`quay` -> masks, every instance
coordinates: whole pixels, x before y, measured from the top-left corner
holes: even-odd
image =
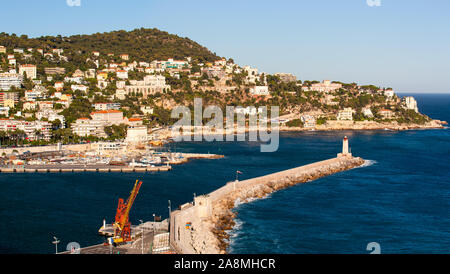
[[[77,252],[79,254],[154,254],[171,253],[169,242],[168,223],[168,219],[161,222],[148,222],[138,225],[133,225],[131,229],[133,241],[126,244],[115,247],[116,246],[101,244],[85,247],[81,247]],[[98,232],[100,236],[111,237],[114,235],[114,229],[112,225],[104,224]],[[70,250],[60,252],[57,254],[71,254]]]
[[[33,166],[29,165],[9,167],[9,166],[4,167],[0,167],[0,173],[66,173],[70,172],[74,173],[89,172],[98,172],[102,173],[109,172],[120,172],[124,173],[137,172],[155,172],[168,171],[173,168],[169,165],[150,167],[140,167],[118,166],[94,165],[65,165],[61,164],[59,165],[39,165]]]
[[[232,210],[236,202],[245,203],[257,198],[262,198],[271,193],[300,183],[304,183],[333,174],[354,168],[364,164],[364,159],[357,157],[353,157],[349,150],[347,136],[343,142],[343,151],[334,158],[287,170],[248,180],[231,182],[209,194],[195,197],[193,202],[181,205],[178,210],[171,212],[170,219],[170,239],[171,247],[179,254],[225,254],[228,246],[228,236],[227,232],[233,228],[235,214]]]

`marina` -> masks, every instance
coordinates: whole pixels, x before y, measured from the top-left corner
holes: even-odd
[[[40,166],[27,166],[5,167],[0,167],[0,173],[61,173],[70,172],[74,173],[81,172],[138,172],[155,172],[168,171],[172,169],[172,167],[168,165],[164,166],[142,167],[129,167],[97,165],[87,166],[83,166],[75,165],[71,166],[63,165],[55,165],[49,166],[44,165]]]
[[[94,172],[160,172],[172,170],[172,165],[177,165],[186,163],[193,159],[220,159],[225,156],[214,154],[184,153],[165,151],[158,151],[152,148],[147,148],[141,151],[111,150],[105,151],[104,147],[107,146],[103,143],[93,143],[88,146],[79,147],[73,150],[65,149],[61,146],[57,147],[57,150],[33,151],[33,147],[25,151],[9,151],[11,154],[3,156],[0,161],[0,173],[41,173]]]

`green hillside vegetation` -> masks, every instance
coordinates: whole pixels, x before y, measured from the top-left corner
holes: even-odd
[[[97,51],[105,55],[109,53],[113,53],[117,59],[119,54],[129,54],[130,60],[167,60],[168,58],[183,59],[186,57],[191,57],[199,62],[214,61],[219,59],[219,57],[204,47],[188,38],[184,38],[156,29],[150,29],[140,28],[128,32],[123,30],[103,33],[98,33],[87,35],[76,35],[65,37],[60,35],[56,36],[44,36],[36,38],[30,38],[26,35],[18,36],[14,34],[0,33],[0,44],[10,49],[15,48],[41,48],[45,50],[56,48],[64,49],[64,54],[73,60],[75,54],[71,55],[66,53],[80,53],[90,55],[93,51]],[[76,58],[80,61],[86,62],[84,58]]]

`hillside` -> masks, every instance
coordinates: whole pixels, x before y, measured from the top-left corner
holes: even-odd
[[[146,29],[142,28],[127,32],[123,30],[104,33],[97,33],[89,35],[74,35],[69,37],[55,36],[45,36],[37,38],[29,38],[25,35],[17,36],[13,34],[0,33],[0,44],[9,48],[37,48],[39,47],[44,49],[61,48],[66,51],[79,52],[88,54],[94,51],[98,51],[103,54],[112,53],[116,55],[124,53],[129,54],[130,59],[149,60],[165,60],[169,58],[182,59],[186,57],[191,57],[202,62],[219,60],[219,57],[204,47],[193,41],[188,38],[184,38],[156,29]]]

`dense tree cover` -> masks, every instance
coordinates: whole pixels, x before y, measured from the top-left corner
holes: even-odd
[[[92,51],[97,51],[104,55],[112,52],[117,59],[119,54],[129,54],[130,60],[165,60],[169,58],[182,59],[186,57],[190,57],[201,62],[212,62],[220,58],[206,48],[187,38],[183,38],[157,29],[149,29],[141,28],[130,31],[126,31],[122,30],[104,33],[98,33],[87,35],[74,35],[69,37],[55,36],[44,36],[37,38],[28,38],[26,35],[18,36],[14,34],[0,33],[0,45],[6,46],[8,49],[17,48],[40,48],[47,50],[54,48],[59,48],[64,49],[64,55],[68,57],[72,66],[75,68],[85,69],[90,66],[86,62],[86,56],[91,56]]]
[[[108,135],[108,140],[114,141],[115,140],[121,140],[126,138],[127,129],[127,125],[125,124],[119,124],[121,125],[116,125],[108,126],[104,128],[105,133]]]
[[[302,123],[301,119],[295,119],[293,120],[292,120],[286,123],[286,126],[291,127],[303,127],[303,121]]]
[[[69,125],[79,118],[86,117],[84,118],[89,118],[90,114],[93,110],[93,109],[92,105],[88,99],[79,97],[74,99],[68,108],[64,109],[60,114],[61,114],[65,117],[67,125],[68,124]]]

